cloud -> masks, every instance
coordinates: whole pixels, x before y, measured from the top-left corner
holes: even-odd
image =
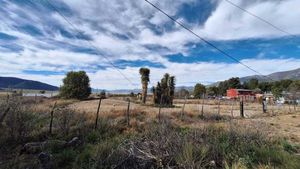
[[[176,76],[176,82],[178,86],[183,86],[181,85],[189,86],[193,85],[197,82],[205,84],[209,84],[213,82],[218,81],[225,80],[231,77],[242,77],[251,75],[255,74],[253,72],[241,65],[237,63],[223,63],[205,62],[200,63],[194,63],[190,64],[182,63],[168,63],[169,66],[164,68],[151,68],[150,79],[150,86],[154,85],[160,80],[164,73],[169,73]],[[93,72],[88,73],[90,78],[92,87],[102,89],[133,89],[140,88],[140,82],[139,67],[127,67],[122,69],[122,73],[126,75],[131,82],[129,82],[122,77],[117,70],[112,68],[102,69],[92,73]],[[255,59],[250,59],[246,60],[242,60],[242,62],[257,70],[265,75],[273,73],[279,71],[284,71],[299,68],[300,63],[300,59],[273,59],[269,60]],[[62,84],[62,80],[65,75],[32,75],[20,73],[7,72],[6,76],[11,76],[30,79],[39,80],[51,84],[58,86]],[[133,84],[132,86],[131,81]]]
[[[211,39],[222,40],[245,39],[250,38],[268,38],[286,36],[286,34],[279,31],[267,24],[233,6],[224,0],[220,2],[217,8],[213,13],[207,20],[202,29],[200,27],[199,32],[204,33],[207,37]],[[300,11],[296,9],[300,6],[300,1],[296,0],[276,1],[278,0],[270,1],[266,0],[252,1],[251,2],[239,0],[231,0],[236,4],[241,6],[252,13],[270,22],[280,28],[292,34],[299,35],[300,33],[300,23],[296,22],[300,15]]]
[[[109,89],[120,88],[139,88],[138,66],[147,66],[151,68],[153,79],[151,83],[156,83],[164,73],[170,73],[176,75],[179,85],[190,85],[197,81],[205,83],[223,80],[232,76],[244,76],[254,74],[242,66],[231,62],[224,62],[224,56],[216,55],[216,51],[206,45],[193,35],[172,22],[168,18],[157,11],[143,0],[132,1],[106,0],[94,0],[80,1],[69,0],[57,1],[51,1],[79,31],[80,33],[46,3],[38,1],[4,1],[0,8],[0,62],[0,75],[7,75],[39,80],[60,86],[63,75],[55,73],[60,72],[64,73],[71,70],[86,70],[91,78],[92,87]],[[224,1],[213,0],[206,8],[203,17],[199,12],[201,5],[197,8],[187,8],[199,3],[195,0],[166,0],[162,1],[152,0],[152,2],[202,36],[216,43],[223,49],[233,53],[235,49],[243,62],[265,74],[277,71],[296,68],[299,62],[299,52],[294,50],[292,55],[286,57],[276,56],[276,50],[261,52],[259,56],[257,49],[268,48],[276,43],[271,38],[277,38],[285,35],[262,22],[246,14]],[[276,1],[262,0],[250,1],[233,0],[238,4],[250,11],[268,20],[281,28],[294,34],[300,34],[300,25],[298,19],[300,12],[297,8],[300,4],[297,0]],[[270,39],[266,42],[256,42],[251,48],[251,52],[241,49],[243,44],[253,38],[260,39]],[[129,87],[129,82],[121,76],[119,72],[113,68],[106,58],[119,67],[121,72],[138,84]],[[169,57],[178,53],[185,62],[172,61]],[[297,39],[290,45],[299,46]],[[195,14],[200,17],[191,19],[188,17]],[[273,55],[266,60],[272,51]],[[206,51],[202,56],[201,50]],[[38,74],[44,72],[45,76]],[[237,45],[232,45],[235,40]]]

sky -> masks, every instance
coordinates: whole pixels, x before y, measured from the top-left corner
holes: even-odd
[[[92,88],[109,89],[126,89],[141,88],[139,71],[140,67],[150,67],[150,86],[155,85],[165,72],[176,76],[177,86],[191,86],[197,83],[208,84],[234,77],[240,77],[254,75],[255,73],[209,46],[159,12],[143,0],[50,0],[53,7],[45,0],[0,0],[0,76],[16,77],[40,81],[58,86],[62,85],[62,80],[67,72],[83,70],[89,75]],[[148,0],[201,36],[243,63],[263,74],[295,69],[300,67],[300,17],[300,0],[230,0],[236,4],[270,22],[291,35],[282,32],[233,6],[225,0]]]

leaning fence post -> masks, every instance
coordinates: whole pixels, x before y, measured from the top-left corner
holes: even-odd
[[[102,97],[100,97],[98,105],[96,117],[95,126],[94,128],[97,129],[98,125],[98,120],[100,108],[102,100]]]
[[[185,107],[186,103],[187,96],[185,96],[184,104],[183,105],[181,113],[181,118],[183,118],[184,112]]]
[[[266,113],[267,111],[267,103],[265,98],[264,97],[262,103],[263,109],[263,113]]]
[[[240,115],[243,119],[244,117],[244,103],[242,99],[240,102]]]
[[[1,127],[2,123],[4,120],[10,109],[10,107],[8,107],[4,112],[0,118],[0,125]]]
[[[128,99],[127,113],[127,125],[130,126],[130,100],[128,97],[127,101]]]
[[[231,117],[234,118],[233,112],[234,100],[232,100],[231,105]]]
[[[221,99],[219,97],[218,106],[218,114],[220,117],[220,105]]]
[[[201,111],[201,116],[203,119],[204,115],[204,105],[205,95],[203,94],[202,106]]]
[[[9,94],[7,93],[6,102],[8,105],[9,101]]]
[[[57,102],[55,102],[53,107],[50,113],[51,116],[50,119],[49,134],[51,135],[52,133],[52,127],[53,119],[53,115],[56,105]]]
[[[159,110],[158,114],[159,124],[161,121],[161,114],[162,100],[162,95],[160,99]]]
[[[244,104],[243,100],[241,101],[240,102],[240,115],[243,119],[244,117]]]

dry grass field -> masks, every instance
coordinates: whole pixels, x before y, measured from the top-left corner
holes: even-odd
[[[299,107],[294,111],[294,106],[268,106],[268,113],[262,113],[260,104],[254,103],[244,103],[245,118],[240,118],[239,102],[220,100],[186,100],[174,99],[174,107],[161,107],[160,121],[158,117],[159,107],[151,105],[150,99],[144,106],[133,99],[130,103],[130,121],[128,127],[126,115],[128,104],[127,97],[113,97],[102,100],[97,127],[95,127],[95,122],[99,99],[81,101],[77,100],[66,100],[53,98],[31,97],[12,97],[7,101],[4,95],[0,100],[0,133],[0,168],[30,168],[37,169],[50,164],[54,168],[109,168],[116,165],[120,168],[166,168],[170,167],[193,168],[255,168],[266,169],[272,166],[280,166],[277,168],[299,168],[300,136],[300,116]],[[53,120],[52,132],[49,131],[52,116]],[[201,116],[202,105],[204,114]],[[2,112],[8,112],[6,116]],[[45,156],[46,160],[40,159]],[[53,109],[53,116],[50,114]]]
[[[300,107],[295,107],[291,105],[268,105],[268,113],[262,113],[262,105],[257,103],[244,103],[244,109],[245,117],[243,120],[240,116],[240,109],[238,101],[222,100],[220,102],[220,106],[218,105],[219,101],[217,100],[204,100],[203,109],[204,115],[211,119],[205,120],[200,118],[203,100],[187,100],[184,110],[184,116],[182,120],[181,116],[182,108],[185,101],[178,99],[174,101],[175,107],[173,108],[162,108],[161,113],[162,117],[173,121],[182,126],[197,127],[201,127],[213,123],[217,123],[221,125],[228,125],[233,120],[243,124],[244,125],[250,125],[254,126],[264,124],[265,128],[271,135],[284,137],[294,142],[300,143]],[[112,98],[103,100],[100,109],[100,117],[115,118],[125,116],[128,104],[125,98]],[[133,117],[132,123],[137,122],[135,118],[137,116],[143,116],[143,118],[149,120],[157,118],[159,109],[160,108],[148,105],[142,105],[138,103],[130,103],[130,112]],[[98,104],[99,100],[91,100],[85,101],[75,102],[69,105],[70,108],[80,112],[84,112],[93,116],[96,114]],[[215,120],[218,116],[218,111],[220,111],[220,120]]]

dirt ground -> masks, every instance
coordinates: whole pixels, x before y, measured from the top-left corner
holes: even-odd
[[[268,105],[268,113],[262,113],[262,105],[255,103],[244,103],[245,119],[240,119],[240,111],[239,102],[224,100],[220,101],[220,106],[218,100],[174,100],[175,108],[161,108],[161,116],[174,121],[184,126],[197,127],[202,127],[208,124],[215,123],[224,124],[226,125],[233,121],[236,121],[246,126],[257,126],[266,130],[270,135],[282,137],[286,138],[296,143],[300,143],[300,107],[296,107],[287,105]],[[127,109],[128,103],[125,98],[113,98],[102,100],[100,111],[100,116],[105,117],[116,117],[125,115]],[[141,114],[145,115],[147,119],[157,118],[159,109],[158,107],[131,102],[130,105],[130,111],[133,116]],[[94,115],[96,114],[99,101],[97,100],[76,102],[68,106],[72,109]],[[203,106],[204,116],[209,116],[218,115],[226,117],[227,120],[217,121],[206,121],[199,118]],[[184,102],[186,102],[184,109],[185,120],[181,119]]]

